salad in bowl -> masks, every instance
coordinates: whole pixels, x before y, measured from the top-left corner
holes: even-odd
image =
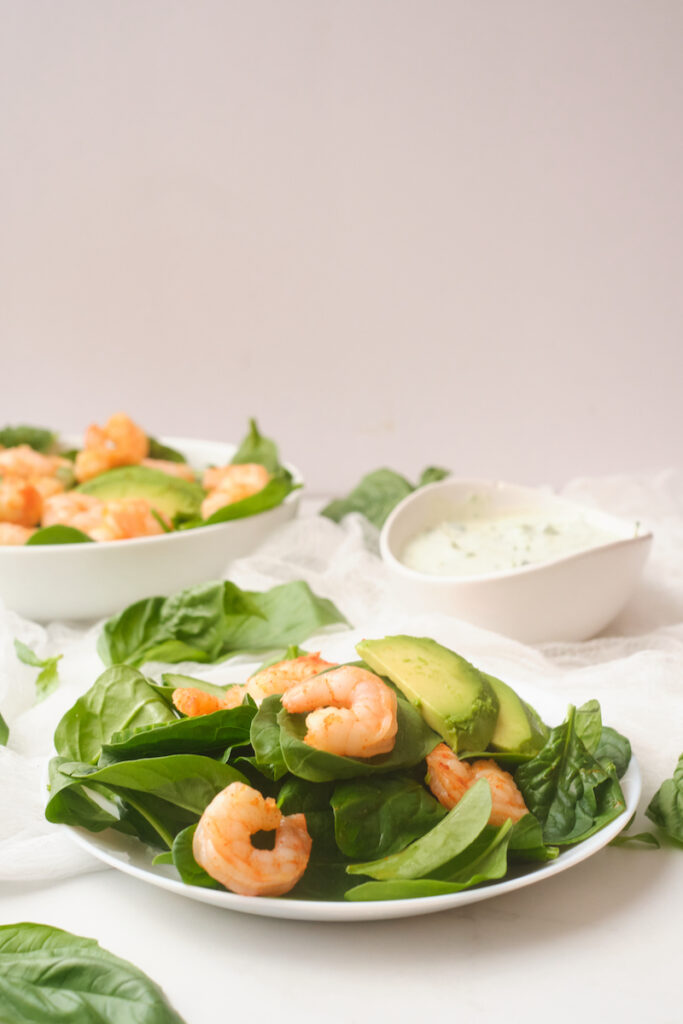
[[[43,428],[13,427],[0,430],[0,599],[11,609],[37,620],[98,618],[151,593],[167,593],[221,575],[231,561],[252,551],[275,528],[295,515],[302,481],[295,467],[281,463],[276,442],[262,435],[253,419],[241,443],[151,437],[124,413],[111,416],[103,426],[91,425],[82,438],[61,437]]]

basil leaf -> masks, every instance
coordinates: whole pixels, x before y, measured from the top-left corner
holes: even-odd
[[[249,422],[249,428],[247,434],[240,444],[232,460],[232,464],[257,463],[263,465],[271,474],[275,474],[282,469],[279,459],[279,454],[275,442],[261,435],[255,419],[251,418]]]
[[[60,524],[56,524],[50,526],[39,528],[30,536],[26,542],[27,546],[80,543],[95,543],[92,538],[85,533],[73,527]]]
[[[47,453],[52,450],[57,437],[55,433],[45,428],[25,425],[18,426],[6,426],[0,430],[0,447],[10,448],[26,444],[38,452]]]
[[[345,779],[377,774],[384,774],[411,767],[421,762],[441,740],[427,725],[421,715],[404,698],[398,697],[397,702],[398,729],[393,749],[387,753],[364,759],[336,755],[315,748],[303,742],[306,732],[305,715],[293,715],[282,709],[276,716],[280,731],[279,738],[282,754],[287,770],[299,777],[315,782]]]
[[[543,827],[543,838],[546,843],[559,845],[578,842],[590,836],[624,811],[626,804],[613,766],[603,767],[586,748],[578,733],[576,725],[576,708],[571,705],[566,722],[552,730],[545,746],[534,758],[518,768],[515,777],[528,809],[537,817]]]
[[[0,1008],[0,1020],[24,1024],[183,1024],[182,1018],[169,1006],[160,988],[135,966],[101,948],[95,940],[78,936],[50,926],[33,923],[0,925]]]
[[[430,466],[422,472],[417,488],[404,477],[389,468],[382,468],[365,475],[345,498],[332,500],[320,513],[338,523],[349,513],[357,512],[363,515],[379,529],[395,506],[416,489],[430,483],[440,480],[449,475],[449,471]]]
[[[341,851],[351,859],[370,860],[396,853],[428,831],[446,815],[446,809],[416,780],[402,776],[352,780],[336,784],[332,798],[336,843]]]
[[[652,821],[666,832],[670,837],[679,842],[683,842],[683,753],[679,759],[672,778],[664,781],[659,789],[650,802],[645,813]]]
[[[68,760],[95,764],[99,758],[104,744],[110,742],[114,734],[128,728],[136,728],[147,725],[176,721],[177,717],[167,704],[148,683],[144,676],[135,669],[127,666],[114,666],[103,673],[92,686],[65,714],[60,721],[55,732],[54,742],[58,754]]]
[[[98,652],[105,664],[124,663],[138,666],[153,658],[171,663],[186,660],[210,662],[238,653],[268,650],[299,642],[326,625],[347,621],[330,601],[317,597],[303,580],[284,584],[263,592],[247,592],[228,581],[218,581],[185,589],[168,598],[154,597],[137,602],[106,622],[98,642]]]

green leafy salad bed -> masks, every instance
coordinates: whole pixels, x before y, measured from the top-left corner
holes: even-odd
[[[194,859],[192,841],[201,814],[217,794],[234,782],[243,782],[274,799],[284,815],[303,813],[313,845],[301,881],[282,899],[367,901],[391,900],[453,893],[527,871],[596,833],[627,809],[620,782],[631,757],[629,740],[603,724],[597,701],[570,708],[564,721],[551,727],[505,683],[488,675],[432,640],[405,636],[365,640],[357,646],[358,664],[380,676],[396,693],[398,730],[391,752],[368,758],[338,756],[305,744],[306,715],[288,713],[275,693],[257,705],[247,694],[240,705],[186,718],[173,706],[174,689],[192,687],[222,699],[228,688],[168,671],[155,682],[139,670],[147,660],[218,660],[240,651],[273,650],[284,635],[295,644],[342,617],[331,603],[315,597],[303,583],[286,584],[263,594],[244,594],[226,582],[136,604],[105,625],[99,651],[109,667],[61,719],[55,734],[56,755],[51,762],[47,819],[96,832],[112,829],[146,844],[157,863],[173,865],[182,881],[191,886],[222,888]],[[440,804],[426,782],[426,757],[444,740],[463,760],[492,759],[513,775],[528,810],[520,820],[491,825],[492,793],[486,781],[475,781],[450,811]],[[266,848],[273,833],[259,832],[253,842]],[[284,659],[300,658],[305,652],[292,645]]]

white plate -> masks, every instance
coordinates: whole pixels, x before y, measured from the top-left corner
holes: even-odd
[[[295,516],[302,491],[294,490],[280,505],[256,515],[190,530],[163,534],[156,536],[97,543],[0,547],[0,602],[23,616],[41,621],[60,619],[90,620],[112,615],[135,601],[154,595],[168,595],[192,585],[222,577],[231,562],[250,553],[281,525]],[[232,458],[237,446],[228,443],[162,437],[162,442],[180,450],[195,469],[201,470],[212,464],[221,466]],[[80,443],[77,437],[65,436],[60,440],[75,447]],[[301,483],[301,476],[294,466],[286,464],[296,481]]]
[[[553,861],[528,869],[524,874],[453,894],[388,901],[359,902],[298,900],[283,898],[254,898],[188,885],[179,880],[175,869],[170,865],[152,865],[153,852],[139,841],[111,830],[96,834],[74,827],[68,828],[73,840],[81,847],[103,862],[142,881],[185,897],[235,911],[261,916],[324,922],[341,921],[355,922],[422,915],[459,907],[507,893],[536,883],[553,876],[581,862],[605,847],[625,826],[635,812],[641,793],[641,776],[637,760],[634,756],[621,782],[627,807],[621,815],[596,834],[584,841],[568,848]],[[557,724],[564,718],[565,706],[536,692],[529,694],[522,686],[512,683],[521,696],[533,704],[549,724]]]

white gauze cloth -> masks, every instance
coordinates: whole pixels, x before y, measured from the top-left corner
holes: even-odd
[[[603,721],[628,736],[641,766],[644,784],[639,816],[664,777],[670,777],[683,746],[683,478],[675,472],[644,479],[628,477],[574,481],[563,491],[567,497],[642,522],[655,531],[653,550],[637,593],[616,621],[600,637],[585,643],[526,646],[444,615],[408,615],[394,603],[390,580],[377,554],[377,532],[360,517],[352,514],[340,526],[309,513],[278,530],[255,554],[234,564],[228,576],[241,586],[259,590],[293,579],[305,579],[317,594],[332,599],[356,629],[327,631],[305,644],[331,660],[348,660],[358,639],[398,632],[430,637],[458,651],[484,669],[519,687],[552,725],[562,720],[567,706],[596,697],[602,705]],[[0,880],[59,878],[99,868],[101,864],[74,844],[67,827],[50,825],[44,818],[46,765],[52,753],[52,737],[59,718],[104,670],[95,649],[99,626],[78,629],[55,623],[43,628],[8,611],[0,611],[0,712],[10,727],[9,746],[0,749]],[[17,661],[13,638],[23,640],[41,657],[60,653],[60,687],[41,703],[35,703],[34,681],[38,671]],[[215,666],[176,665],[175,670],[219,682],[243,681],[257,663],[237,659]],[[157,677],[163,666],[146,666],[147,674]]]

